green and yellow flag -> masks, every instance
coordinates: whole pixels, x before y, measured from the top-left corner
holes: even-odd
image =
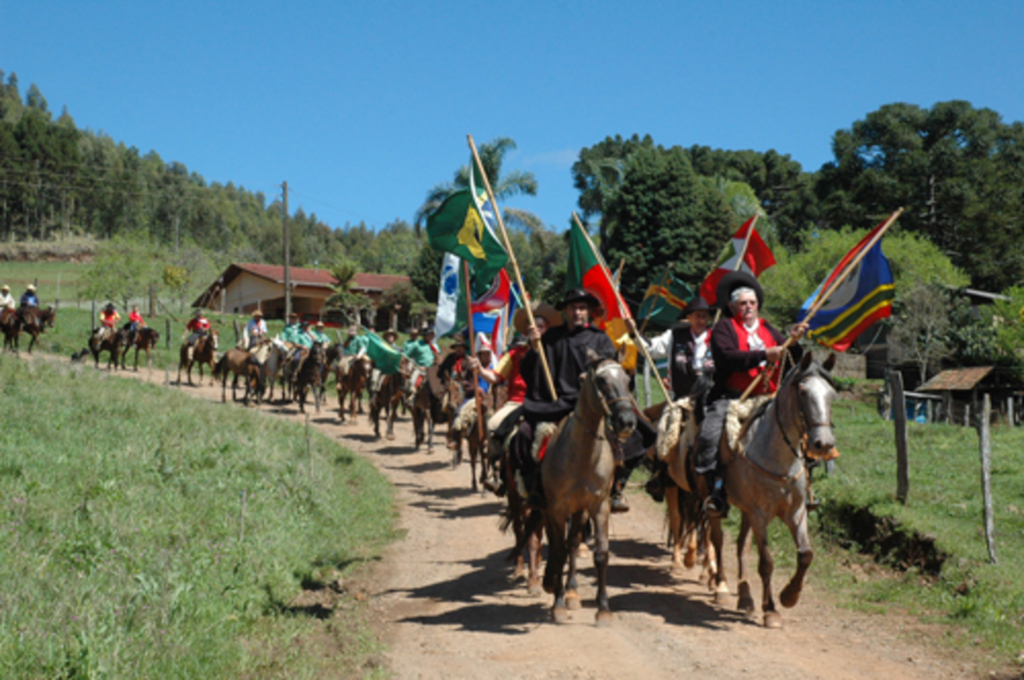
[[[637,316],[641,320],[646,319],[658,326],[667,327],[675,324],[683,313],[689,300],[693,298],[694,292],[683,282],[673,276],[670,271],[666,270],[665,274],[656,284],[652,284],[648,289],[641,303]]]
[[[485,192],[475,186],[471,168],[470,175],[470,187],[452,193],[427,220],[427,232],[430,245],[438,250],[456,255],[469,263],[475,294],[482,294],[490,287],[496,275],[508,263],[508,255],[494,231],[496,220],[494,209]]]

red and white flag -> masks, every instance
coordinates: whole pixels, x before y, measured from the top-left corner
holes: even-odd
[[[745,222],[729,241],[716,261],[712,270],[700,287],[700,294],[710,306],[717,303],[717,287],[719,282],[726,274],[737,270],[737,262],[747,237],[748,231],[752,228],[756,216]],[[754,229],[739,269],[752,274],[755,278],[776,263],[771,251]]]

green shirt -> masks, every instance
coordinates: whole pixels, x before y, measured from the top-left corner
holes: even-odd
[[[356,355],[361,351],[365,351],[367,347],[367,339],[365,335],[356,335],[358,336],[348,338],[343,344],[344,352],[345,355]]]
[[[310,328],[310,333],[316,341],[320,342],[325,348],[330,345],[331,341],[330,337],[314,328]]]
[[[281,335],[282,340],[308,348],[312,347],[313,340],[308,333],[303,331],[300,324],[292,324],[285,327]]]
[[[434,361],[434,354],[428,343],[420,338],[415,340],[407,342],[403,347],[403,354],[408,357],[419,366],[424,367],[428,367],[432,365]]]

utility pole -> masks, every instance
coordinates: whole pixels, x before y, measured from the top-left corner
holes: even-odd
[[[290,253],[289,236],[288,213],[288,188],[287,181],[283,181],[283,236],[284,258],[285,318],[285,323],[288,324],[288,318],[292,312],[291,295],[290,266]]]

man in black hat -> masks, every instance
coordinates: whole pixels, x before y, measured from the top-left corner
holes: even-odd
[[[728,509],[718,464],[718,453],[728,406],[757,380],[757,386],[751,395],[773,394],[779,383],[778,364],[784,353],[785,336],[772,325],[758,316],[764,298],[763,291],[756,279],[747,272],[737,271],[724,275],[717,288],[718,304],[723,308],[724,318],[717,323],[711,333],[711,350],[714,362],[714,384],[708,398],[709,403],[698,438],[695,460],[695,471],[704,475],[711,492],[706,505],[707,511],[723,515]],[[789,334],[796,341],[808,330],[806,322],[792,326]],[[798,363],[802,355],[802,348],[795,343],[788,348],[793,362]],[[761,374],[766,371],[768,375],[762,378]]]
[[[652,358],[668,358],[668,385],[674,399],[679,399],[691,394],[699,379],[704,376],[710,377],[714,371],[714,362],[710,346],[710,325],[711,321],[710,308],[705,299],[698,295],[689,302],[684,312],[686,322],[678,324],[650,340],[649,349]]]
[[[512,464],[522,475],[528,496],[528,505],[541,508],[544,504],[539,476],[540,466],[533,459],[531,450],[536,426],[544,422],[558,422],[574,410],[581,390],[581,378],[588,368],[587,349],[591,350],[603,358],[616,358],[618,353],[607,334],[591,325],[591,319],[601,306],[594,296],[582,289],[573,289],[555,306],[562,314],[565,324],[548,329],[543,335],[534,325],[528,328],[527,335],[534,347],[540,342],[547,359],[558,398],[552,401],[537,349],[527,351],[520,364],[520,372],[526,384],[526,392],[523,402],[524,420],[520,422],[518,435],[511,444],[510,456]]]

